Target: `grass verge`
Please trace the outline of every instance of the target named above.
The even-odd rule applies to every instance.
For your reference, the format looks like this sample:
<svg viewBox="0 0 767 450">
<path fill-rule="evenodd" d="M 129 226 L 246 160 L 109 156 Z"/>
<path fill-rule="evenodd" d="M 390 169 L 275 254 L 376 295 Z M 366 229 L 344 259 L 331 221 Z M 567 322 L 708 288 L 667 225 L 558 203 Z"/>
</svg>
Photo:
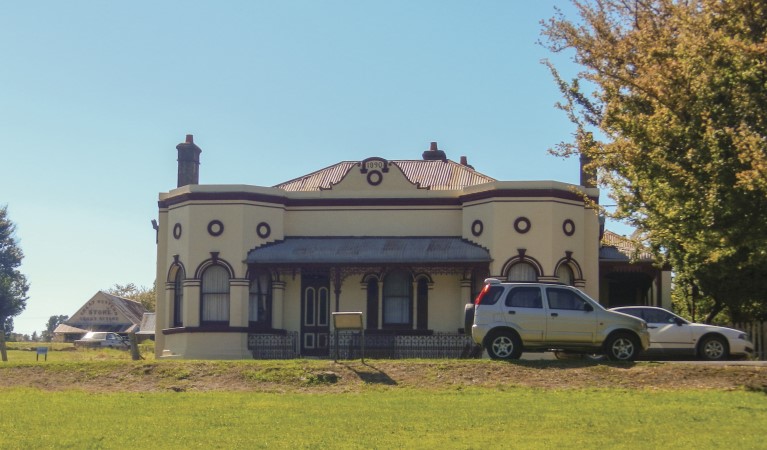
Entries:
<svg viewBox="0 0 767 450">
<path fill-rule="evenodd" d="M 50 392 L 27 389 L 8 389 L 0 391 L 0 410 L 14 413 L 4 421 L 0 448 L 21 449 L 48 448 L 482 448 L 497 447 L 530 448 L 674 448 L 761 448 L 767 440 L 767 431 L 762 425 L 767 417 L 767 404 L 763 394 L 740 391 L 661 391 L 601 389 L 549 390 L 524 388 L 496 389 L 472 389 L 452 391 L 435 391 L 412 389 L 361 392 L 352 394 L 197 392 L 175 393 L 124 393 L 92 394 L 78 391 Z"/>
</svg>

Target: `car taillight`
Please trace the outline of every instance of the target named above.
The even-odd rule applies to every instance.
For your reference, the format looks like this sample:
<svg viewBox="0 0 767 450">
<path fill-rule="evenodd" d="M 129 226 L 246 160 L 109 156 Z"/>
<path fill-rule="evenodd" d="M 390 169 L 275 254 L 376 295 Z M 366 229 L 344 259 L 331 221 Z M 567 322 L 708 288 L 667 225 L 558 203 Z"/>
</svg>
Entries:
<svg viewBox="0 0 767 450">
<path fill-rule="evenodd" d="M 479 293 L 474 302 L 475 305 L 480 305 L 481 301 L 484 296 L 488 291 L 491 285 L 487 284 L 486 284 L 480 293 Z"/>
</svg>

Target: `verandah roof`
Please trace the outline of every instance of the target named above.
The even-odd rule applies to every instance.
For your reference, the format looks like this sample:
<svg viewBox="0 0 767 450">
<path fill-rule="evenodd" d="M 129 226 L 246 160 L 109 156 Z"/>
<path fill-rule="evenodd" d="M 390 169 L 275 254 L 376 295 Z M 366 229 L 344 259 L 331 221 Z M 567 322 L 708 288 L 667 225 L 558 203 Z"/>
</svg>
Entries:
<svg viewBox="0 0 767 450">
<path fill-rule="evenodd" d="M 469 264 L 488 263 L 492 260 L 487 249 L 458 237 L 288 237 L 282 240 L 249 250 L 246 262 L 252 264 L 401 264 Z"/>
</svg>

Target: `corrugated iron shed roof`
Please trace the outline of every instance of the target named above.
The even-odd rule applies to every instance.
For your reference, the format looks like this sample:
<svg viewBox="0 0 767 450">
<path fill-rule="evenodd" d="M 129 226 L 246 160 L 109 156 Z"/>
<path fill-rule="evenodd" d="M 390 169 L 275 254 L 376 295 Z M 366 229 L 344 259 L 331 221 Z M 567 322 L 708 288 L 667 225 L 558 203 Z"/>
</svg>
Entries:
<svg viewBox="0 0 767 450">
<path fill-rule="evenodd" d="M 65 324 L 61 323 L 55 328 L 53 332 L 55 334 L 82 334 L 87 332 L 88 330 L 83 329 Z"/>
<path fill-rule="evenodd" d="M 117 308 L 121 310 L 134 324 L 139 324 L 146 309 L 140 302 L 125 298 L 112 295 L 102 291 L 99 291 L 105 296 L 111 300 Z"/>
<path fill-rule="evenodd" d="M 448 160 L 396 160 L 391 162 L 397 165 L 411 182 L 432 190 L 452 190 L 497 181 L 493 178 L 477 172 L 471 167 Z M 360 164 L 355 161 L 345 161 L 274 186 L 287 191 L 317 191 L 323 189 L 329 189 L 332 185 L 341 181 L 352 168 Z"/>
<path fill-rule="evenodd" d="M 247 263 L 256 264 L 391 264 L 398 263 L 421 264 L 430 263 L 444 264 L 483 263 L 492 261 L 489 252 L 480 246 L 458 237 L 289 237 L 284 240 L 275 242 L 248 251 Z"/>
<path fill-rule="evenodd" d="M 620 261 L 627 262 L 631 261 L 650 262 L 654 260 L 653 256 L 648 249 L 640 246 L 630 239 L 605 229 L 600 247 L 599 258 L 602 261 Z"/>
</svg>

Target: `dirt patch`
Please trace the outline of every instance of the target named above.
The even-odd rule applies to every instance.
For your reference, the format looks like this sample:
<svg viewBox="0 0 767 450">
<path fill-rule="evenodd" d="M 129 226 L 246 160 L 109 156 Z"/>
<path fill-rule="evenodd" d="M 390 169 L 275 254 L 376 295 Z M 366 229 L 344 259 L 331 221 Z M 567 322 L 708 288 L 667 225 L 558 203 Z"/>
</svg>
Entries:
<svg viewBox="0 0 767 450">
<path fill-rule="evenodd" d="M 578 361 L 519 361 L 511 363 L 480 360 L 402 361 L 383 360 L 341 361 L 295 360 L 291 361 L 211 361 L 93 362 L 70 364 L 44 364 L 9 366 L 0 365 L 0 388 L 27 387 L 55 391 L 73 389 L 91 392 L 204 391 L 303 392 L 359 392 L 369 389 L 461 389 L 473 387 L 504 389 L 516 387 L 529 387 L 547 389 L 615 388 L 668 390 L 681 389 L 716 389 L 721 390 L 744 389 L 767 393 L 767 367 L 731 365 L 719 366 L 684 363 L 597 364 Z"/>
</svg>

